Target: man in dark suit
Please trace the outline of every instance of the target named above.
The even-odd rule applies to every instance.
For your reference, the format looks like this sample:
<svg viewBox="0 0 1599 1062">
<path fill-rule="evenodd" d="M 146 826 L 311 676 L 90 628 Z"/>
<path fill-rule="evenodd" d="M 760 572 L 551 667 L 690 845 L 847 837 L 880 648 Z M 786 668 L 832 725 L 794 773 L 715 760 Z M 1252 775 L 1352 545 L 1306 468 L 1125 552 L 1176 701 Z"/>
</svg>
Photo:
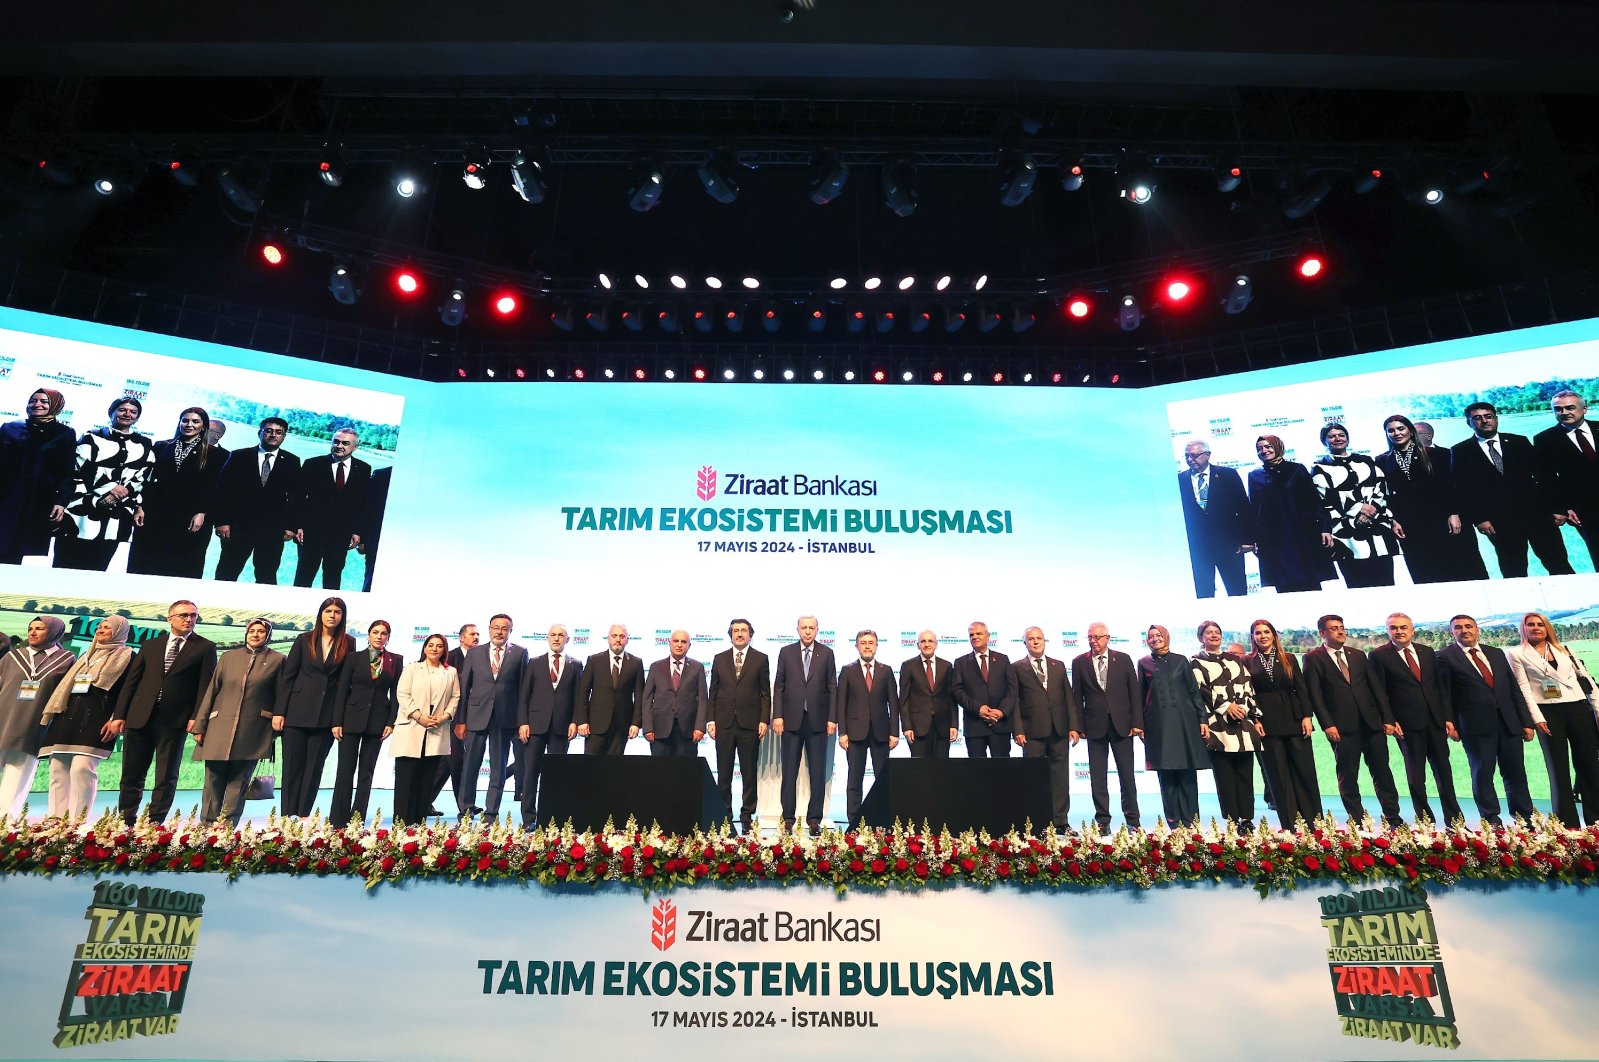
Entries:
<svg viewBox="0 0 1599 1062">
<path fill-rule="evenodd" d="M 626 742 L 640 733 L 643 681 L 643 665 L 638 657 L 625 652 L 629 637 L 626 627 L 617 623 L 608 629 L 608 650 L 590 656 L 580 676 L 575 708 L 576 731 L 585 738 L 585 753 L 589 755 L 624 755 L 626 750 Z"/>
<path fill-rule="evenodd" d="M 909 745 L 912 758 L 948 758 L 951 744 L 958 733 L 955 715 L 956 708 L 953 687 L 953 667 L 949 662 L 936 656 L 937 636 L 931 629 L 918 633 L 918 655 L 902 663 L 899 681 L 899 707 L 905 739 Z"/>
<path fill-rule="evenodd" d="M 222 547 L 214 579 L 236 582 L 253 553 L 255 582 L 275 585 L 285 543 L 293 536 L 292 492 L 299 476 L 300 462 L 295 455 L 280 450 L 287 434 L 287 421 L 270 416 L 259 423 L 259 447 L 231 452 L 219 471 L 211 516 Z"/>
<path fill-rule="evenodd" d="M 1475 525 L 1492 542 L 1503 578 L 1524 577 L 1528 574 L 1527 552 L 1529 544 L 1550 575 L 1573 574 L 1565 546 L 1540 480 L 1539 464 L 1531 443 L 1522 436 L 1498 432 L 1498 411 L 1488 402 L 1474 402 L 1464 412 L 1475 436 L 1451 447 L 1451 465 L 1461 518 Z"/>
<path fill-rule="evenodd" d="M 1528 818 L 1534 811 L 1525 768 L 1523 744 L 1534 740 L 1534 722 L 1504 652 L 1496 647 L 1479 645 L 1480 632 L 1472 616 L 1456 615 L 1450 620 L 1455 642 L 1436 653 L 1436 662 L 1465 750 L 1471 774 L 1473 798 L 1483 823 L 1501 826 L 1499 797 L 1494 782 L 1495 768 L 1503 774 L 1511 815 Z"/>
<path fill-rule="evenodd" d="M 1557 527 L 1568 523 L 1578 530 L 1587 546 L 1593 565 L 1599 571 L 1599 441 L 1586 417 L 1586 401 L 1574 391 L 1563 390 L 1552 396 L 1551 405 L 1557 421 L 1556 425 L 1537 434 L 1533 440 L 1533 448 L 1546 490 L 1547 503 Z"/>
<path fill-rule="evenodd" d="M 1089 651 L 1074 658 L 1071 670 L 1072 690 L 1088 745 L 1091 786 L 1096 821 L 1101 833 L 1109 833 L 1108 760 L 1114 753 L 1121 794 L 1122 813 L 1128 828 L 1137 829 L 1141 825 L 1133 757 L 1133 738 L 1143 736 L 1143 701 L 1134 664 L 1129 654 L 1109 649 L 1108 626 L 1097 621 L 1088 627 Z"/>
<path fill-rule="evenodd" d="M 1371 650 L 1368 659 L 1387 698 L 1394 718 L 1416 819 L 1434 821 L 1426 793 L 1427 765 L 1431 764 L 1446 825 L 1462 816 L 1454 785 L 1447 741 L 1459 739 L 1449 699 L 1441 682 L 1432 648 L 1414 641 L 1413 621 L 1407 615 L 1395 612 L 1387 618 L 1390 641 Z"/>
<path fill-rule="evenodd" d="M 455 727 L 464 748 L 457 799 L 463 819 L 482 812 L 490 819 L 497 819 L 506 783 L 521 778 L 523 744 L 516 738 L 521 719 L 521 694 L 528 658 L 525 647 L 508 642 L 513 629 L 512 618 L 500 613 L 490 619 L 488 644 L 478 645 L 466 653 L 459 674 L 460 698 Z M 476 806 L 477 783 L 486 749 L 489 757 L 489 780 L 483 808 Z"/>
<path fill-rule="evenodd" d="M 1251 528 L 1247 496 L 1240 474 L 1230 467 L 1210 465 L 1211 449 L 1205 441 L 1194 439 L 1186 443 L 1184 455 L 1188 468 L 1177 476 L 1187 533 L 1196 597 L 1213 598 L 1218 573 L 1227 596 L 1244 596 L 1247 592 L 1244 558 L 1246 544 L 1256 540 Z"/>
<path fill-rule="evenodd" d="M 128 826 L 135 824 L 146 777 L 154 762 L 154 782 L 147 810 L 150 821 L 165 822 L 175 795 L 185 739 L 192 726 L 200 696 L 209 683 L 217 661 L 216 644 L 193 632 L 200 614 L 192 601 L 178 600 L 168 608 L 169 631 L 143 644 L 129 665 L 108 730 L 123 737 L 123 755 L 119 810 Z"/>
<path fill-rule="evenodd" d="M 207 444 L 210 450 L 210 459 L 224 463 L 232 451 L 222 446 L 221 442 L 226 433 L 227 427 L 225 422 L 215 418 L 211 418 L 208 423 L 207 432 Z"/>
<path fill-rule="evenodd" d="M 697 743 L 703 738 L 708 722 L 708 702 L 705 670 L 702 664 L 686 657 L 691 638 L 686 630 L 674 630 L 669 637 L 669 656 L 650 664 L 642 695 L 642 729 L 651 746 L 651 755 L 689 757 L 697 755 Z"/>
<path fill-rule="evenodd" d="M 833 652 L 828 646 L 815 642 L 819 624 L 815 616 L 801 616 L 797 622 L 798 641 L 782 647 L 777 656 L 773 694 L 773 729 L 781 736 L 782 778 L 780 794 L 784 829 L 793 829 L 797 812 L 797 782 L 802 756 L 808 766 L 809 792 L 806 822 L 813 835 L 820 831 L 825 793 L 828 737 L 836 731 L 831 715 L 836 676 Z"/>
<path fill-rule="evenodd" d="M 846 822 L 851 827 L 858 823 L 863 794 L 866 759 L 870 755 L 875 780 L 880 782 L 887 776 L 889 753 L 897 746 L 901 727 L 893 671 L 889 666 L 875 661 L 877 638 L 874 631 L 862 630 L 855 637 L 859 663 L 844 668 L 839 674 L 832 709 L 832 720 L 836 727 L 840 746 L 847 755 Z"/>
<path fill-rule="evenodd" d="M 364 555 L 365 561 L 362 591 L 371 592 L 381 540 L 382 529 L 392 477 L 392 465 L 373 470 L 369 483 L 369 495 L 367 505 L 367 529 L 362 538 L 362 543 L 358 551 Z"/>
<path fill-rule="evenodd" d="M 1069 832 L 1070 778 L 1070 748 L 1077 744 L 1084 728 L 1069 684 L 1066 666 L 1062 661 L 1045 655 L 1046 641 L 1042 628 L 1034 626 L 1024 632 L 1027 654 L 1012 665 L 1018 693 L 1018 703 L 1015 734 L 1026 758 L 1045 758 L 1049 765 L 1053 825 L 1058 832 Z"/>
<path fill-rule="evenodd" d="M 1006 656 L 989 648 L 989 631 L 985 623 L 979 621 L 969 624 L 968 633 L 973 652 L 957 659 L 953 667 L 952 693 L 962 710 L 968 758 L 1010 757 L 1012 744 L 1011 735 L 1016 708 L 1017 692 L 1014 673 Z"/>
<path fill-rule="evenodd" d="M 1389 765 L 1388 736 L 1396 733 L 1396 725 L 1382 685 L 1362 650 L 1347 645 L 1347 634 L 1342 616 L 1326 615 L 1317 619 L 1323 645 L 1307 653 L 1303 660 L 1306 691 L 1311 707 L 1325 734 L 1334 747 L 1337 783 L 1351 825 L 1360 824 L 1366 814 L 1359 787 L 1360 762 L 1363 755 L 1386 823 L 1392 827 L 1402 823 L 1396 789 Z"/>
<path fill-rule="evenodd" d="M 583 664 L 563 651 L 569 636 L 564 625 L 554 624 L 547 633 L 548 653 L 530 660 L 525 672 L 519 737 L 524 743 L 524 771 L 521 783 L 521 803 L 524 828 L 532 828 L 536 822 L 537 792 L 545 755 L 565 755 L 576 732 L 574 717 L 576 694 L 583 668 Z"/>
<path fill-rule="evenodd" d="M 369 519 L 368 502 L 371 470 L 369 464 L 352 456 L 359 443 L 357 434 L 347 427 L 334 432 L 329 456 L 308 459 L 302 466 L 295 491 L 295 541 L 300 545 L 294 585 L 310 587 L 320 566 L 323 588 L 338 590 L 349 551 L 359 547 Z"/>
<path fill-rule="evenodd" d="M 746 833 L 751 830 L 756 812 L 759 744 L 765 736 L 772 716 L 772 689 L 769 677 L 769 661 L 765 654 L 749 647 L 754 629 L 747 619 L 737 618 L 730 622 L 728 632 L 732 647 L 714 657 L 709 684 L 709 733 L 716 745 L 718 790 L 731 815 L 732 807 L 732 777 L 736 752 L 741 776 L 741 797 L 740 826 Z"/>
</svg>

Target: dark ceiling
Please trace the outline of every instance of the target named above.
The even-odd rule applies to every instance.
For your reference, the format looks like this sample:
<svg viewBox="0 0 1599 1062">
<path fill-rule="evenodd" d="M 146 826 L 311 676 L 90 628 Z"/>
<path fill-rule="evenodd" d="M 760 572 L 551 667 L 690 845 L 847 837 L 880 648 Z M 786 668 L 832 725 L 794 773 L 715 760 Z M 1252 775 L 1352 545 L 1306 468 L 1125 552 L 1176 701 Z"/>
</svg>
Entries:
<svg viewBox="0 0 1599 1062">
<path fill-rule="evenodd" d="M 1391 306 L 1586 275 L 1599 227 L 1599 142 L 1592 119 L 1599 13 L 1591 3 L 1418 2 L 1006 4 L 746 0 L 649 5 L 601 0 L 580 5 L 278 4 L 268 8 L 168 2 L 156 13 L 96 2 L 28 9 L 0 44 L 0 120 L 9 167 L 0 183 L 0 256 L 35 281 L 52 269 L 165 298 L 216 300 L 463 352 L 699 344 L 952 345 L 981 349 L 1185 350 L 1248 332 L 1383 313 Z M 734 302 L 702 287 L 705 273 L 761 278 L 745 334 L 693 331 L 693 310 L 720 315 Z M 826 207 L 806 201 L 812 160 L 829 149 L 851 165 L 844 192 Z M 717 149 L 735 157 L 738 200 L 724 206 L 704 194 L 695 168 Z M 1158 306 L 1153 282 L 1177 267 L 1200 282 L 1204 304 L 1181 314 Z M 520 149 L 545 162 L 546 198 L 530 205 L 509 190 L 509 159 Z M 885 169 L 898 159 L 916 165 L 917 209 L 903 218 L 884 207 Z M 434 161 L 429 192 L 403 201 L 389 190 L 392 167 L 409 152 Z M 1000 205 L 1000 164 L 1022 156 L 1037 164 L 1037 188 L 1020 206 Z M 643 157 L 660 164 L 665 189 L 655 210 L 629 211 L 626 194 Z M 1154 202 L 1138 208 L 1118 198 L 1118 173 L 1147 158 L 1157 179 Z M 1328 252 L 1329 276 L 1313 287 L 1288 278 L 1293 252 L 1314 243 Z M 609 332 L 553 328 L 547 312 L 566 302 L 577 312 L 608 306 Z M 430 289 L 408 304 L 386 290 L 389 267 L 404 260 L 421 268 Z M 1242 270 L 1254 279 L 1255 301 L 1236 317 L 1218 308 L 1219 284 Z M 495 320 L 483 300 L 502 284 L 524 291 L 533 305 L 512 323 Z M 326 288 L 335 261 L 365 272 L 357 305 L 336 305 Z M 477 144 L 491 157 L 488 189 L 469 190 L 459 177 L 465 150 Z M 1118 329 L 1110 308 L 1121 292 L 1137 292 L 1147 312 L 1137 332 Z M 347 179 L 332 189 L 315 176 L 326 142 L 342 145 Z M 435 311 L 444 290 L 469 292 L 467 320 L 451 329 Z M 116 196 L 95 196 L 85 182 L 110 167 L 137 181 Z M 1057 304 L 1079 290 L 1096 297 L 1089 323 L 1066 323 Z M 863 276 L 917 276 L 908 294 L 860 292 Z M 224 169 L 259 198 L 259 210 L 228 202 L 217 179 Z M 847 331 L 855 310 L 896 313 L 890 331 Z M 271 271 L 256 256 L 263 238 L 286 239 L 289 263 Z M 1284 216 L 1295 196 L 1324 183 L 1327 195 L 1304 217 Z M 1217 191 L 1217 163 L 1243 170 L 1237 191 Z M 161 170 L 176 157 L 201 178 L 188 188 Z M 1063 190 L 1060 171 L 1077 162 L 1087 170 L 1082 190 Z M 1381 186 L 1357 195 L 1353 173 L 1382 168 Z M 1412 199 L 1432 181 L 1449 191 L 1438 208 Z M 601 270 L 621 278 L 627 299 L 595 289 Z M 625 308 L 650 322 L 635 336 L 618 324 Z M 753 322 L 774 306 L 784 324 L 768 335 Z M 990 305 L 1004 323 L 985 335 L 974 321 Z M 37 171 L 42 158 L 76 181 L 58 185 Z M 812 334 L 800 321 L 819 304 L 828 326 Z M 1030 331 L 1012 331 L 1014 307 L 1037 314 Z M 974 322 L 953 335 L 942 326 L 952 308 Z M 912 336 L 905 323 L 925 311 L 935 325 Z M 672 271 L 691 279 L 685 294 L 663 288 Z M 685 335 L 654 325 L 664 307 Z M 836 274 L 851 281 L 841 296 L 824 286 Z M 956 277 L 946 293 L 930 289 L 940 273 Z"/>
</svg>

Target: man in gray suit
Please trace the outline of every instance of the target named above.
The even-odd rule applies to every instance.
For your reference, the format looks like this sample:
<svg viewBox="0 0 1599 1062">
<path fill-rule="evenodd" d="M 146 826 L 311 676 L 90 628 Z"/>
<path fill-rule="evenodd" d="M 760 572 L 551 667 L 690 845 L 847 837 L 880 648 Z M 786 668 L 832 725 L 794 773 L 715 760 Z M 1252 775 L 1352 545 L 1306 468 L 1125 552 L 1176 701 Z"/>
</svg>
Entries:
<svg viewBox="0 0 1599 1062">
<path fill-rule="evenodd" d="M 1109 649 L 1110 638 L 1106 624 L 1095 621 L 1088 628 L 1089 651 L 1074 658 L 1072 665 L 1072 688 L 1088 744 L 1091 788 L 1096 820 L 1101 833 L 1107 833 L 1110 822 L 1108 783 L 1108 760 L 1114 754 L 1120 786 L 1123 818 L 1130 829 L 1139 829 L 1140 818 L 1133 758 L 1133 737 L 1143 736 L 1142 698 L 1133 661 L 1127 654 Z"/>
<path fill-rule="evenodd" d="M 509 615 L 497 614 L 489 622 L 489 643 L 477 645 L 466 653 L 460 673 L 460 706 L 458 718 L 464 720 L 463 761 L 457 796 L 463 820 L 481 812 L 491 819 L 497 818 L 507 778 L 520 778 L 523 743 L 515 739 L 521 719 L 521 692 L 528 656 L 525 648 L 508 642 L 514 625 Z M 483 808 L 476 807 L 477 781 L 485 751 L 489 754 L 489 782 Z"/>
<path fill-rule="evenodd" d="M 576 732 L 574 714 L 576 695 L 583 668 L 583 662 L 563 652 L 569 635 L 563 624 L 553 624 L 547 634 L 548 652 L 529 661 L 521 694 L 522 714 L 518 735 L 524 744 L 524 771 L 521 781 L 521 803 L 524 828 L 532 828 L 536 821 L 537 792 L 545 755 L 565 755 Z"/>
<path fill-rule="evenodd" d="M 1048 762 L 1052 803 L 1052 822 L 1058 832 L 1069 832 L 1070 778 L 1070 747 L 1077 745 L 1082 731 L 1080 712 L 1072 695 L 1065 663 L 1046 654 L 1047 639 L 1042 629 L 1034 626 L 1023 632 L 1028 653 L 1011 665 L 1019 688 L 1015 738 L 1022 747 L 1026 758 L 1045 758 Z"/>
<path fill-rule="evenodd" d="M 777 659 L 773 696 L 773 728 L 782 738 L 781 809 L 784 829 L 792 829 L 796 821 L 797 781 L 802 754 L 808 763 L 810 788 L 806 820 L 812 834 L 819 832 L 823 813 L 823 799 L 826 785 L 825 770 L 828 736 L 835 732 L 835 725 L 830 719 L 836 674 L 832 649 L 817 642 L 818 622 L 815 616 L 801 616 L 796 624 L 799 640 L 780 649 Z"/>
<path fill-rule="evenodd" d="M 642 701 L 642 729 L 651 746 L 651 755 L 689 757 L 697 755 L 696 745 L 704 736 L 707 724 L 708 703 L 705 668 L 700 662 L 687 658 L 690 636 L 686 630 L 675 630 L 669 637 L 669 657 L 651 663 L 645 682 Z"/>
</svg>

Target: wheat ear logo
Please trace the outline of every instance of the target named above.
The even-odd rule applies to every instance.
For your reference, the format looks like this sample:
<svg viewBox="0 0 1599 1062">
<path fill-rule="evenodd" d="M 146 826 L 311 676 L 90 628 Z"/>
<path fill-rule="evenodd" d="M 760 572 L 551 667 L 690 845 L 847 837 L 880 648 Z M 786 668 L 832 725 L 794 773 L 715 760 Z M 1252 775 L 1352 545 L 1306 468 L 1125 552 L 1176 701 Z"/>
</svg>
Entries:
<svg viewBox="0 0 1599 1062">
<path fill-rule="evenodd" d="M 677 913 L 675 905 L 672 901 L 663 899 L 657 902 L 652 910 L 650 939 L 653 946 L 660 951 L 664 951 L 671 947 L 676 938 Z"/>
<path fill-rule="evenodd" d="M 717 494 L 717 473 L 713 466 L 706 465 L 699 469 L 697 475 L 697 496 L 702 500 L 709 500 Z"/>
</svg>

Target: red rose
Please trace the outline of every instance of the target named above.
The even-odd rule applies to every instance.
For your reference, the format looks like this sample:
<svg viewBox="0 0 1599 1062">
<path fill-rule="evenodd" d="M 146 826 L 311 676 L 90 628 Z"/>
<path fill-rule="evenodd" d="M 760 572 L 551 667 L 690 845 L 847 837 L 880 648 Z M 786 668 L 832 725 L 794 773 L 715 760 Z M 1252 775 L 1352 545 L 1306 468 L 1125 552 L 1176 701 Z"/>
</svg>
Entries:
<svg viewBox="0 0 1599 1062">
<path fill-rule="evenodd" d="M 318 874 L 326 871 L 328 867 L 327 861 L 323 859 L 320 859 L 316 861 L 315 869 Z"/>
<path fill-rule="evenodd" d="M 1339 859 L 1335 856 L 1329 856 L 1325 861 L 1325 866 L 1327 870 L 1334 872 L 1340 871 L 1341 867 Z"/>
<path fill-rule="evenodd" d="M 1026 873 L 1030 876 L 1037 876 L 1040 868 L 1036 862 L 1030 862 L 1025 866 Z"/>
<path fill-rule="evenodd" d="M 419 848 L 417 842 L 413 841 L 407 841 L 402 847 L 402 853 L 408 856 L 417 854 Z"/>
<path fill-rule="evenodd" d="M 1235 872 L 1241 875 L 1247 873 L 1249 868 L 1247 862 L 1243 860 L 1235 860 L 1232 865 Z"/>
<path fill-rule="evenodd" d="M 127 865 L 128 861 L 128 854 L 125 852 L 118 852 L 115 856 L 114 861 L 116 866 L 123 867 Z"/>
<path fill-rule="evenodd" d="M 873 873 L 880 874 L 886 872 L 887 864 L 882 858 L 874 859 L 871 865 Z"/>
<path fill-rule="evenodd" d="M 390 834 L 389 830 L 380 828 L 375 832 L 374 836 L 376 840 L 381 841 L 387 838 Z"/>
<path fill-rule="evenodd" d="M 458 838 L 451 836 L 444 841 L 443 848 L 445 852 L 452 852 L 456 851 L 459 845 Z"/>
<path fill-rule="evenodd" d="M 1201 873 L 1203 870 L 1203 864 L 1199 861 L 1195 860 L 1190 862 L 1189 867 L 1190 872 L 1195 873 Z"/>
<path fill-rule="evenodd" d="M 640 853 L 642 857 L 647 860 L 655 858 L 655 850 L 653 846 L 646 844 L 641 848 Z"/>
<path fill-rule="evenodd" d="M 1001 861 L 997 868 L 997 873 L 1000 878 L 1008 878 L 1011 874 L 1011 864 L 1007 861 Z"/>
<path fill-rule="evenodd" d="M 568 853 L 570 858 L 574 861 L 582 860 L 586 854 L 586 850 L 581 843 L 574 843 L 570 848 Z"/>
<path fill-rule="evenodd" d="M 557 864 L 554 869 L 554 872 L 557 878 L 564 879 L 568 876 L 568 866 L 565 864 Z"/>
<path fill-rule="evenodd" d="M 694 865 L 693 869 L 693 873 L 696 878 L 703 878 L 708 875 L 709 869 L 708 865 L 702 862 Z"/>
<path fill-rule="evenodd" d="M 864 868 L 864 863 L 859 859 L 852 859 L 849 864 L 849 870 L 853 873 L 860 873 Z"/>
<path fill-rule="evenodd" d="M 470 859 L 466 856 L 460 856 L 455 860 L 454 869 L 457 871 L 466 871 L 470 865 Z"/>
<path fill-rule="evenodd" d="M 947 862 L 942 865 L 940 873 L 946 878 L 953 876 L 955 872 L 955 868 L 953 864 Z"/>
<path fill-rule="evenodd" d="M 826 875 L 831 873 L 832 868 L 830 860 L 825 858 L 818 861 L 817 866 L 818 874 Z"/>
<path fill-rule="evenodd" d="M 489 855 L 493 850 L 493 846 L 490 841 L 484 840 L 478 843 L 477 850 L 480 855 Z"/>
<path fill-rule="evenodd" d="M 601 862 L 594 865 L 593 871 L 597 878 L 604 878 L 608 870 L 608 863 Z"/>
<path fill-rule="evenodd" d="M 1210 854 L 1214 856 L 1221 856 L 1224 851 L 1223 845 L 1213 842 L 1207 845 L 1207 848 Z"/>
<path fill-rule="evenodd" d="M 926 879 L 928 875 L 928 864 L 924 861 L 918 860 L 915 864 L 913 869 L 916 876 L 920 879 Z"/>
<path fill-rule="evenodd" d="M 896 858 L 894 865 L 895 872 L 903 872 L 908 869 L 909 864 L 907 860 L 903 858 Z"/>
<path fill-rule="evenodd" d="M 643 876 L 648 877 L 654 876 L 656 870 L 653 864 L 646 864 L 642 869 Z"/>
<path fill-rule="evenodd" d="M 386 874 L 391 872 L 395 869 L 396 862 L 392 856 L 385 856 L 380 864 L 381 871 Z"/>
<path fill-rule="evenodd" d="M 1133 870 L 1133 863 L 1125 858 L 1118 861 L 1117 865 L 1119 869 L 1125 872 Z"/>
<path fill-rule="evenodd" d="M 961 868 L 964 872 L 971 873 L 975 868 L 976 864 L 974 860 L 969 857 L 963 857 L 960 861 Z"/>
<path fill-rule="evenodd" d="M 1274 863 L 1268 859 L 1262 859 L 1259 868 L 1263 873 L 1270 874 L 1274 871 Z"/>
<path fill-rule="evenodd" d="M 436 866 L 442 868 L 448 865 L 449 858 L 447 853 L 441 852 L 436 857 Z"/>
<path fill-rule="evenodd" d="M 1317 871 L 1321 869 L 1321 862 L 1319 858 L 1313 855 L 1304 856 L 1303 863 L 1306 869 L 1312 871 Z"/>
<path fill-rule="evenodd" d="M 413 868 L 419 868 L 423 866 L 423 859 L 419 856 L 413 856 L 408 860 L 408 865 Z"/>
<path fill-rule="evenodd" d="M 1074 878 L 1081 877 L 1082 869 L 1076 861 L 1071 861 L 1066 864 L 1066 870 L 1069 875 Z"/>
</svg>

